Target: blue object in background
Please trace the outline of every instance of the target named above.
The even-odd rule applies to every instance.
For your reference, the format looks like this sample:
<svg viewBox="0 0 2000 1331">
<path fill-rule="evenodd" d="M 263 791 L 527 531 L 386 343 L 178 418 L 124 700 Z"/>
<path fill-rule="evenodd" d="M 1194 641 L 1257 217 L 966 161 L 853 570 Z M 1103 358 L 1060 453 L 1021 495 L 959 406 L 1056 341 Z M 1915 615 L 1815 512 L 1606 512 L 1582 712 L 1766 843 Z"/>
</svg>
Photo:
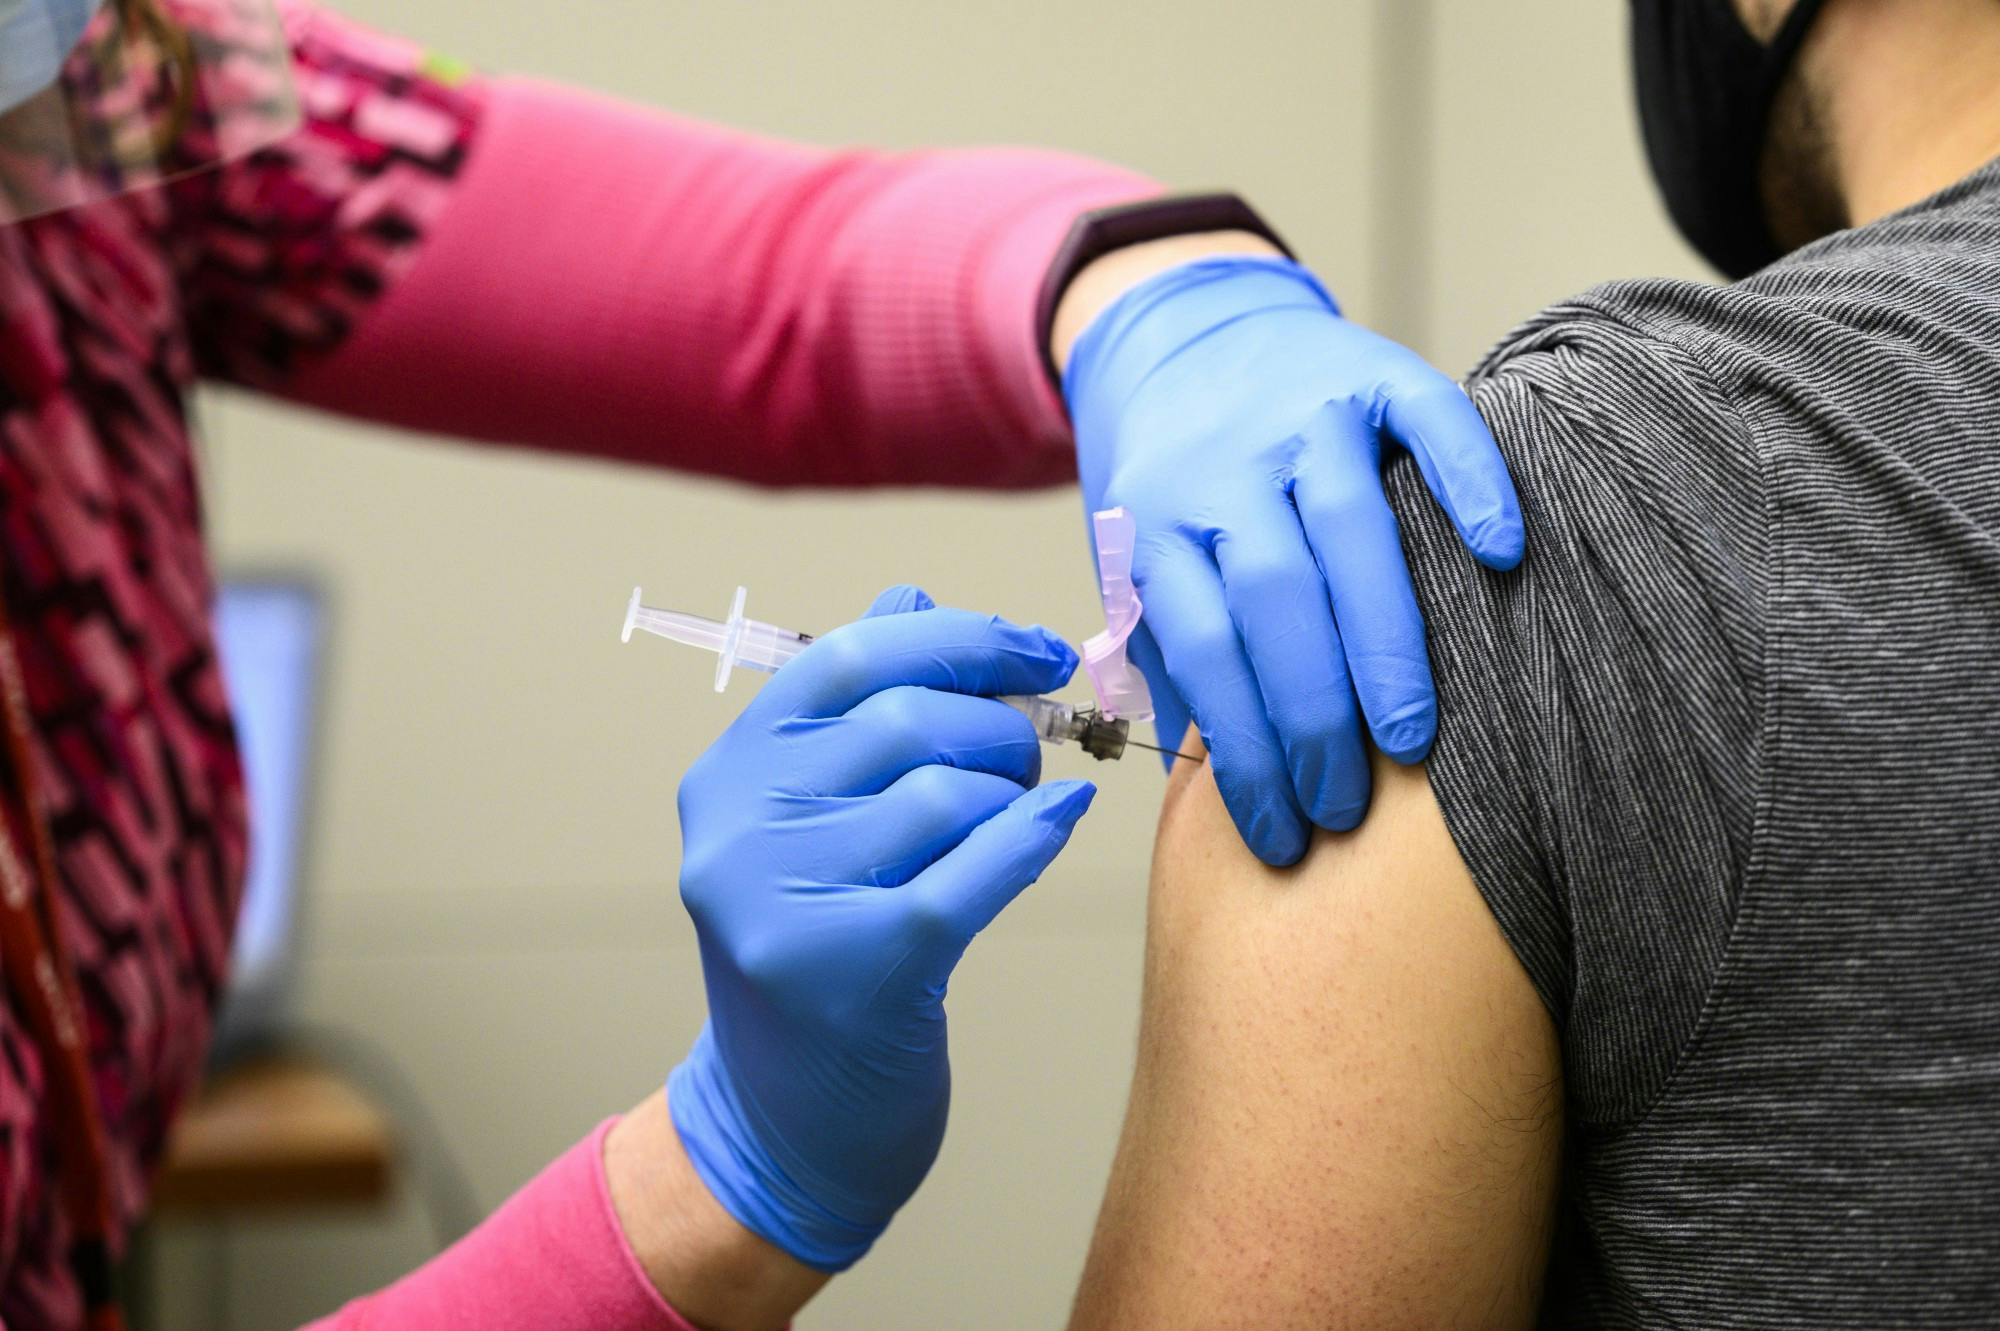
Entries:
<svg viewBox="0 0 2000 1331">
<path fill-rule="evenodd" d="M 284 1023 L 295 968 L 302 853 L 315 746 L 318 686 L 324 637 L 324 601 L 317 589 L 301 579 L 227 581 L 218 592 L 214 621 L 246 775 L 251 831 L 247 878 L 234 941 L 230 986 L 218 1024 L 215 1053 L 219 1062 L 274 1038 Z"/>
</svg>

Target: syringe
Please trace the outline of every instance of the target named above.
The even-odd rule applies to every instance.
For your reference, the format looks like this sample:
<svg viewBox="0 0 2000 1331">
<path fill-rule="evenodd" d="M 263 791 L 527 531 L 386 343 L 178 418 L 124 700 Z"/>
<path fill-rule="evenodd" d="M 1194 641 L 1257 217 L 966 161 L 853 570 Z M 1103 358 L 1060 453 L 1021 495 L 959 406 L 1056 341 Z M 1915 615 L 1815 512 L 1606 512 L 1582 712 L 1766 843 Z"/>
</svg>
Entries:
<svg viewBox="0 0 2000 1331">
<path fill-rule="evenodd" d="M 744 617 L 747 588 L 738 586 L 726 621 L 642 605 L 640 587 L 633 588 L 621 630 L 621 642 L 629 642 L 635 629 L 718 654 L 714 689 L 723 692 L 736 665 L 773 673 L 812 643 L 813 636 Z M 1158 747 L 1129 739 L 1129 720 L 1105 716 L 1094 707 L 1076 705 L 1041 696 L 1011 695 L 998 699 L 1027 715 L 1041 740 L 1056 746 L 1071 741 L 1099 760 L 1120 759 L 1129 745 L 1163 753 Z"/>
</svg>

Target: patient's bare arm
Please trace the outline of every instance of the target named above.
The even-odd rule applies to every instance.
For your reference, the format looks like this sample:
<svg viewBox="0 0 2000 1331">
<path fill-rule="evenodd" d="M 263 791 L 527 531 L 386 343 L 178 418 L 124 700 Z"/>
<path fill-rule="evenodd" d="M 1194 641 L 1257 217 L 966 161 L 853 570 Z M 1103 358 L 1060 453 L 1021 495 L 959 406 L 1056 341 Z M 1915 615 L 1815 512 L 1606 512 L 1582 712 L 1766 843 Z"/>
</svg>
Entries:
<svg viewBox="0 0 2000 1331">
<path fill-rule="evenodd" d="M 1516 1327 L 1533 1321 L 1554 1211 L 1563 1110 L 1558 1043 L 1551 1020 L 1460 862 L 1422 772 L 1377 762 L 1373 811 L 1359 832 L 1322 838 L 1297 870 L 1271 871 L 1244 849 L 1205 766 L 1180 763 L 1167 800 L 1153 866 L 1143 1026 L 1127 1121 L 1071 1324 L 1072 1331 L 1187 1328 Z"/>
</svg>

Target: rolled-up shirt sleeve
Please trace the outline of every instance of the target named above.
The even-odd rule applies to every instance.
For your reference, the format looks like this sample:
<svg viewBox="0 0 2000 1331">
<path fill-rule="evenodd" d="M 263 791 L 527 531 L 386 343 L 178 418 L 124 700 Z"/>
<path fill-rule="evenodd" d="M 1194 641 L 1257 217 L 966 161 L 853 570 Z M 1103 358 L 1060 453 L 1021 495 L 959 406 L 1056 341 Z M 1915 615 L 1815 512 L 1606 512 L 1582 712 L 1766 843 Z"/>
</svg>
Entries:
<svg viewBox="0 0 2000 1331">
<path fill-rule="evenodd" d="M 1710 370 L 1702 305 L 1722 297 L 1686 284 L 1636 283 L 1603 289 L 1545 313 L 1496 352 L 1469 386 L 1518 483 L 1529 541 L 1519 569 L 1496 574 L 1471 560 L 1405 460 L 1389 476 L 1428 630 L 1440 706 L 1440 733 L 1429 763 L 1430 781 L 1465 864 L 1564 1036 L 1570 1117 L 1597 1126 L 1635 1117 L 1671 1075 L 1698 1022 L 1724 950 L 1748 853 L 1760 767 L 1769 531 L 1759 450 Z"/>
</svg>

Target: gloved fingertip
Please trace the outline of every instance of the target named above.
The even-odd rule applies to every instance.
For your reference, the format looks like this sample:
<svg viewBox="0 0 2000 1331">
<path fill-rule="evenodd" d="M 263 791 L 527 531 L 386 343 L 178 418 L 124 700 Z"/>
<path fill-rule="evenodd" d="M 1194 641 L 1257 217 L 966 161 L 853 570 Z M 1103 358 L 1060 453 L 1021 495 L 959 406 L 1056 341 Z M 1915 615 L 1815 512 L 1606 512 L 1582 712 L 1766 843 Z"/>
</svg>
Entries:
<svg viewBox="0 0 2000 1331">
<path fill-rule="evenodd" d="M 920 588 L 907 584 L 897 584 L 886 589 L 876 597 L 864 614 L 863 619 L 933 609 L 936 603 Z"/>
<path fill-rule="evenodd" d="M 1047 629 L 1036 626 L 1041 639 L 1045 657 L 1059 672 L 1060 676 L 1052 687 L 1058 687 L 1073 675 L 1079 662 L 1079 657 L 1075 648 L 1064 638 Z"/>
<path fill-rule="evenodd" d="M 1361 804 L 1344 806 L 1327 811 L 1324 815 L 1315 819 L 1317 825 L 1331 832 L 1342 833 L 1350 832 L 1358 828 L 1365 818 L 1368 806 L 1365 800 Z"/>
<path fill-rule="evenodd" d="M 1504 572 L 1518 565 L 1524 555 L 1526 542 L 1524 522 L 1518 499 L 1509 482 L 1472 513 L 1447 506 L 1447 510 L 1464 543 L 1479 563 L 1490 569 Z"/>
<path fill-rule="evenodd" d="M 1259 860 L 1274 868 L 1288 868 L 1294 866 L 1303 858 L 1309 842 L 1302 830 L 1279 833 L 1267 833 L 1256 836 L 1250 842 L 1250 847 Z"/>
<path fill-rule="evenodd" d="M 1419 744 L 1382 749 L 1383 755 L 1399 766 L 1411 766 L 1421 764 L 1427 760 L 1434 743 L 1434 738 Z"/>
<path fill-rule="evenodd" d="M 1436 718 L 1434 706 L 1412 709 L 1411 714 L 1370 729 L 1377 749 L 1397 764 L 1406 766 L 1421 762 L 1428 756 L 1436 738 Z"/>
<path fill-rule="evenodd" d="M 1384 691 L 1374 694 L 1374 703 L 1364 703 L 1368 719 L 1368 736 L 1385 756 L 1405 765 L 1422 759 L 1438 735 L 1438 695 L 1426 668 L 1415 678 L 1396 679 L 1396 692 Z M 1357 767 L 1356 776 L 1364 777 L 1367 767 Z"/>
<path fill-rule="evenodd" d="M 1515 513 L 1493 519 L 1481 524 L 1472 535 L 1470 545 L 1476 558 L 1483 566 L 1498 572 L 1506 572 L 1518 566 L 1525 554 L 1525 530 L 1519 515 Z"/>
<path fill-rule="evenodd" d="M 1088 780 L 1064 779 L 1042 788 L 1048 792 L 1048 801 L 1044 812 L 1051 821 L 1072 828 L 1090 808 L 1097 794 L 1098 787 Z"/>
<path fill-rule="evenodd" d="M 1266 808 L 1253 815 L 1248 827 L 1239 820 L 1239 828 L 1244 834 L 1246 843 L 1259 860 L 1275 868 L 1290 867 L 1302 859 L 1309 845 L 1310 834 L 1305 821 L 1290 811 Z"/>
<path fill-rule="evenodd" d="M 1351 830 L 1363 820 L 1370 800 L 1371 778 L 1365 753 L 1357 751 L 1351 755 L 1351 761 L 1340 763 L 1338 772 L 1310 790 L 1301 789 L 1301 798 L 1309 818 L 1315 826 L 1331 831 L 1341 832 Z"/>
</svg>

